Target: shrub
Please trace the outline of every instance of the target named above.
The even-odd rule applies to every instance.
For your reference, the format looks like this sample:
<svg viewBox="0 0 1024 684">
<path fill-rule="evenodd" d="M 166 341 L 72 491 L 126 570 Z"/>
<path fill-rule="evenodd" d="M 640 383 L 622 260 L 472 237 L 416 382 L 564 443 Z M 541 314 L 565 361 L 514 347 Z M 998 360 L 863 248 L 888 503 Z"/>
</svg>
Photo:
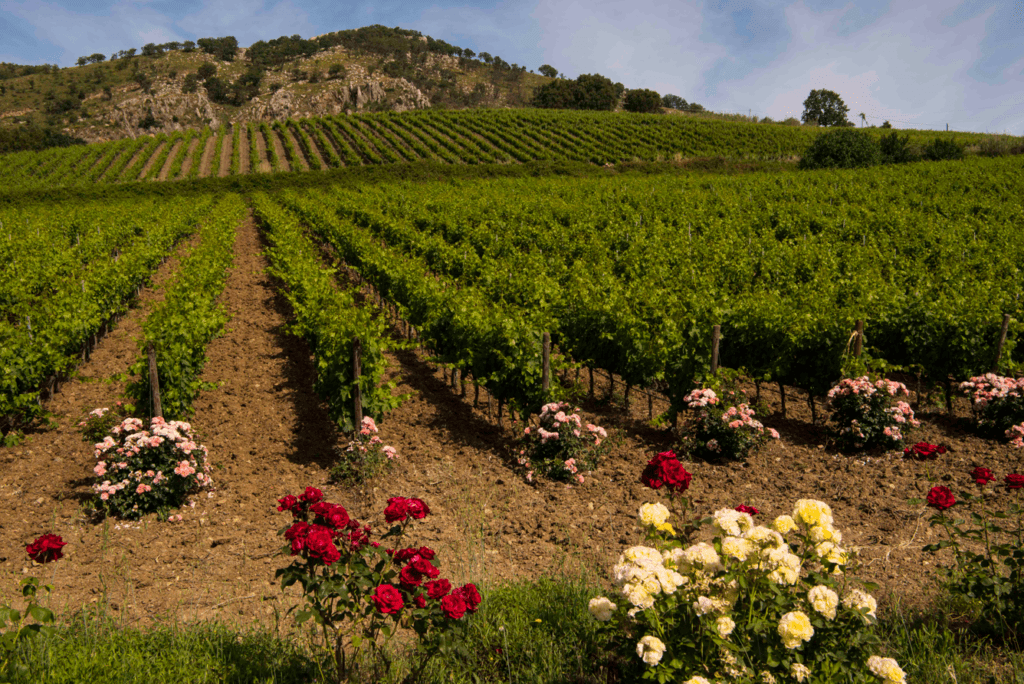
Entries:
<svg viewBox="0 0 1024 684">
<path fill-rule="evenodd" d="M 909 404 L 894 397 L 910 395 L 903 383 L 882 379 L 872 382 L 866 375 L 855 379 L 847 378 L 842 380 L 829 391 L 828 400 L 833 412 L 831 420 L 835 424 L 834 437 L 838 446 L 842 449 L 858 450 L 880 446 L 884 448 L 894 448 L 902 446 L 905 436 L 902 431 L 908 425 L 915 427 L 919 425 Z"/>
<path fill-rule="evenodd" d="M 330 470 L 331 480 L 338 482 L 358 482 L 370 479 L 386 471 L 397 456 L 397 452 L 394 447 L 386 445 L 379 436 L 379 431 L 372 417 L 365 416 L 359 431 L 341 454 L 339 461 Z"/>
<path fill-rule="evenodd" d="M 957 497 L 945 486 L 933 486 L 927 497 L 927 505 L 936 510 L 930 521 L 932 526 L 943 527 L 948 539 L 923 547 L 926 551 L 934 553 L 942 549 L 951 549 L 953 556 L 953 567 L 940 570 L 945 586 L 949 593 L 977 606 L 978 614 L 972 626 L 973 631 L 998 638 L 1018 640 L 1024 635 L 1024 556 L 1021 552 L 1020 540 L 1024 531 L 1022 524 L 1024 509 L 1017 498 L 1024 485 L 1024 475 L 1011 473 L 1004 476 L 1003 484 L 1015 497 L 1003 511 L 990 508 L 997 494 L 986 489 L 997 477 L 988 469 L 980 466 L 973 469 L 970 475 L 981 494 L 962 493 Z M 952 509 L 964 512 L 951 515 Z"/>
<path fill-rule="evenodd" d="M 99 441 L 117 425 L 134 412 L 135 406 L 118 401 L 113 410 L 106 408 L 98 408 L 90 411 L 78 424 L 86 441 L 95 442 Z"/>
<path fill-rule="evenodd" d="M 662 98 L 657 92 L 647 89 L 627 90 L 625 97 L 623 106 L 626 111 L 641 113 L 651 113 L 660 112 L 662 105 Z"/>
<path fill-rule="evenodd" d="M 524 428 L 523 436 L 517 449 L 517 461 L 526 471 L 526 480 L 532 483 L 534 474 L 538 473 L 552 479 L 575 482 L 582 484 L 584 480 L 583 472 L 594 470 L 604 450 L 603 444 L 607 438 L 607 432 L 601 427 L 588 423 L 584 424 L 579 414 L 579 408 L 570 408 L 569 404 L 558 402 L 544 404 L 540 413 L 537 427 L 528 426 Z"/>
<path fill-rule="evenodd" d="M 950 138 L 935 138 L 932 142 L 925 146 L 923 152 L 923 156 L 927 159 L 932 161 L 953 160 L 960 160 L 964 158 L 965 151 L 963 145 Z"/>
<path fill-rule="evenodd" d="M 1024 447 L 1024 378 L 1017 379 L 989 373 L 982 376 L 973 377 L 960 384 L 960 390 L 969 396 L 978 431 L 985 436 L 1010 438 L 1015 446 Z"/>
<path fill-rule="evenodd" d="M 799 166 L 803 169 L 834 168 L 851 168 L 868 167 L 879 163 L 881 156 L 878 143 L 868 134 L 853 128 L 841 127 L 819 135 L 801 160 Z"/>
<path fill-rule="evenodd" d="M 880 137 L 879 142 L 882 163 L 890 164 L 895 163 L 903 163 L 915 161 L 917 158 L 910 146 L 908 133 L 901 136 L 895 131 Z"/>
<path fill-rule="evenodd" d="M 639 512 L 648 544 L 626 549 L 612 570 L 621 606 L 602 596 L 589 601 L 592 615 L 606 626 L 608 638 L 619 647 L 626 669 L 624 681 L 647 679 L 695 684 L 712 681 L 878 681 L 872 675 L 894 682 L 905 681 L 897 662 L 874 655 L 880 642 L 873 630 L 877 603 L 867 592 L 875 587 L 855 581 L 856 554 L 841 547 L 841 532 L 833 526 L 832 509 L 820 501 L 799 500 L 791 516 L 779 516 L 770 527 L 755 524 L 750 512 L 721 508 L 712 518 L 716 534 L 712 542 L 685 543 L 676 538 L 668 521 L 672 514 L 662 504 L 645 504 Z"/>
<path fill-rule="evenodd" d="M 426 518 L 431 509 L 420 499 L 390 498 L 383 516 L 392 527 L 381 539 L 394 539 L 395 548 L 383 549 L 378 541 L 371 541 L 372 528 L 351 518 L 344 507 L 324 501 L 322 491 L 308 486 L 300 496 L 288 495 L 278 500 L 278 511 L 292 513 L 293 524 L 280 532 L 288 542 L 280 551 L 299 558 L 277 572 L 283 590 L 295 583 L 301 586 L 306 606 L 296 614 L 300 623 L 312 617 L 322 629 L 326 648 L 335 656 L 340 681 L 346 679 L 348 663 L 370 659 L 376 669 L 385 656 L 385 647 L 401 627 L 412 628 L 418 638 L 420 671 L 435 654 L 456 650 L 465 630 L 465 615 L 475 613 L 482 600 L 474 584 L 454 588 L 433 563 L 437 553 L 426 547 L 398 548 L 411 521 Z"/>
<path fill-rule="evenodd" d="M 755 450 L 771 439 L 779 439 L 779 433 L 770 427 L 766 429 L 762 423 L 754 418 L 758 410 L 745 401 L 745 394 L 728 383 L 724 387 L 720 386 L 721 398 L 712 388 L 696 389 L 685 397 L 684 401 L 689 409 L 696 412 L 694 417 L 688 418 L 682 427 L 682 441 L 679 448 L 699 460 L 744 460 Z"/>
<path fill-rule="evenodd" d="M 212 485 L 206 447 L 198 444 L 189 424 L 177 421 L 165 422 L 161 417 L 153 417 L 149 431 L 142 430 L 142 420 L 129 417 L 113 428 L 105 439 L 95 445 L 96 466 L 94 490 L 98 497 L 98 508 L 111 515 L 128 519 L 136 519 L 154 511 L 165 517 L 170 509 L 181 507 L 189 494 Z"/>
<path fill-rule="evenodd" d="M 347 75 L 347 71 L 344 65 L 336 63 L 330 66 L 328 70 L 328 77 L 331 79 L 344 79 Z"/>
</svg>

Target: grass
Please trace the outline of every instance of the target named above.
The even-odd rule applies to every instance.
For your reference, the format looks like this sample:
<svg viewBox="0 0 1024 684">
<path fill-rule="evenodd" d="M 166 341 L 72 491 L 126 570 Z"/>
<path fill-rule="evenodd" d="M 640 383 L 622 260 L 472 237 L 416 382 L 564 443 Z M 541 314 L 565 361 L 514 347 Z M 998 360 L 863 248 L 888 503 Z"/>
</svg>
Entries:
<svg viewBox="0 0 1024 684">
<path fill-rule="evenodd" d="M 38 639 L 19 649 L 16 661 L 26 669 L 11 682 L 79 682 L 131 684 L 230 682 L 289 683 L 335 682 L 331 661 L 305 634 L 282 638 L 266 626 L 240 631 L 217 622 L 186 624 L 164 622 L 145 629 L 123 626 L 101 610 L 83 612 L 62 625 L 52 637 Z M 603 592 L 577 577 L 566 575 L 508 584 L 484 591 L 484 600 L 478 613 L 465 623 L 465 648 L 432 659 L 415 679 L 410 675 L 419 661 L 410 645 L 395 649 L 387 672 L 375 674 L 367 664 L 349 681 L 430 684 L 458 684 L 476 682 L 591 684 L 623 681 L 608 644 L 587 610 L 588 599 Z M 963 612 L 949 597 L 939 599 L 925 610 L 910 609 L 894 598 L 877 626 L 888 656 L 896 658 L 907 673 L 907 681 L 922 684 L 1018 684 L 1024 681 L 1024 655 L 1017 649 L 974 637 L 953 624 Z"/>
</svg>

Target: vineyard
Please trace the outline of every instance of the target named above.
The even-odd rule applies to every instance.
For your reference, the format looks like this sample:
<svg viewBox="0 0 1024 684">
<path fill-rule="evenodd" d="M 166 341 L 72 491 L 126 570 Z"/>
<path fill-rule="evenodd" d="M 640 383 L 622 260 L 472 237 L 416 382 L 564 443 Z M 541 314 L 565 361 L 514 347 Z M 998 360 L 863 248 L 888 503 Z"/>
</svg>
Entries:
<svg viewBox="0 0 1024 684">
<path fill-rule="evenodd" d="M 673 171 L 547 175 L 380 182 L 370 169 L 339 182 L 280 182 L 286 173 L 428 162 L 493 167 L 543 161 L 600 165 L 706 156 L 767 160 L 800 156 L 815 136 L 805 128 L 634 115 L 482 110 L 353 115 L 222 128 L 4 157 L 0 181 L 15 192 L 0 202 L 0 429 L 0 543 L 0 582 L 43 573 L 15 548 L 52 529 L 69 542 L 53 590 L 67 614 L 84 605 L 104 606 L 126 624 L 148 624 L 156 615 L 266 625 L 299 644 L 314 638 L 289 615 L 307 581 L 280 588 L 274 573 L 285 564 L 276 530 L 320 488 L 330 501 L 344 503 L 346 538 L 358 540 L 388 529 L 399 496 L 430 504 L 415 547 L 446 558 L 445 576 L 485 587 L 465 681 L 509 681 L 511 671 L 535 673 L 536 650 L 570 627 L 579 643 L 561 656 L 578 674 L 535 675 L 535 681 L 629 681 L 630 665 L 602 653 L 585 602 L 600 594 L 626 605 L 606 573 L 626 547 L 655 538 L 636 521 L 640 504 L 662 499 L 680 514 L 673 488 L 685 491 L 696 516 L 789 516 L 795 500 L 826 500 L 876 591 L 889 649 L 918 682 L 1010 682 L 1017 651 L 983 642 L 966 657 L 947 637 L 895 637 L 900 610 L 926 610 L 939 590 L 934 567 L 951 558 L 926 548 L 945 537 L 927 518 L 937 482 L 956 487 L 1020 469 L 1020 452 L 1007 435 L 981 432 L 959 383 L 992 371 L 1013 380 L 1021 371 L 1024 169 L 1016 156 L 845 170 L 729 175 Z M 122 520 L 100 515 L 112 483 L 99 480 L 121 463 L 101 461 L 82 431 L 93 408 L 132 404 L 111 410 L 189 422 L 185 451 L 210 450 L 203 488 L 185 503 L 140 510 Z M 909 385 L 903 408 L 924 451 L 882 448 L 856 452 L 836 446 L 834 388 L 853 368 Z M 766 439 L 745 457 L 718 461 L 683 451 L 700 396 L 734 373 L 752 403 L 715 420 L 719 429 L 756 425 Z M 552 458 L 562 478 L 536 476 L 525 450 L 572 439 L 572 419 L 597 455 Z M 332 468 L 374 446 L 387 452 L 383 477 L 339 479 Z M 126 185 L 130 181 L 181 181 L 261 173 L 266 180 L 242 193 L 197 183 Z M 573 577 L 575 594 L 529 602 L 496 598 L 507 585 L 517 592 L 548 591 L 550 576 Z M 299 676 L 296 662 L 250 680 L 324 681 L 320 647 Z M 127 493 L 141 504 L 166 475 L 141 468 Z M 650 471 L 674 449 L 686 466 L 651 485 Z M 984 490 L 985 505 L 1011 505 L 1013 474 L 1002 489 Z M 90 199 L 80 186 L 121 182 L 112 198 Z M 175 476 L 196 475 L 191 461 L 174 459 Z M 439 664 L 422 681 L 456 680 Z M 386 617 L 396 598 L 379 595 L 376 604 Z M 463 611 L 474 612 L 479 601 L 466 589 Z M 847 581 L 822 571 L 815 582 Z"/>
<path fill-rule="evenodd" d="M 172 181 L 255 173 L 273 173 L 423 162 L 464 165 L 521 163 L 535 161 L 569 161 L 602 165 L 636 161 L 660 161 L 699 157 L 775 160 L 801 156 L 818 134 L 814 129 L 771 124 L 757 125 L 667 116 L 536 110 L 470 110 L 347 115 L 206 129 L 69 148 L 11 154 L 0 157 L 0 183 L 12 190 L 140 181 Z M 936 137 L 951 138 L 970 145 L 984 140 L 983 134 L 910 131 L 911 144 L 922 144 Z"/>
</svg>

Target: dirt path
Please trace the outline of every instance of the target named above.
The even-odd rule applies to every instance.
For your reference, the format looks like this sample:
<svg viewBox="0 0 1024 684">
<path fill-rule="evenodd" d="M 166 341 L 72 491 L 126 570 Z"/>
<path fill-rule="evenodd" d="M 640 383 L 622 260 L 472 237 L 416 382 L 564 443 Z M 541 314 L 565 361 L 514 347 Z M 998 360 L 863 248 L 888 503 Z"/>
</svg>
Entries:
<svg viewBox="0 0 1024 684">
<path fill-rule="evenodd" d="M 166 147 L 168 143 L 166 142 L 161 142 L 153 151 L 147 160 L 139 174 L 137 179 L 141 179 L 145 178 L 161 153 Z"/>
<path fill-rule="evenodd" d="M 261 173 L 267 173 L 271 172 L 272 168 L 268 159 L 265 136 L 258 129 L 254 132 L 257 136 L 257 145 L 260 162 L 258 172 Z"/>
<path fill-rule="evenodd" d="M 181 153 L 183 141 L 180 140 L 175 142 L 173 147 L 158 175 L 157 180 L 162 181 L 166 181 L 171 168 L 177 155 Z"/>
<path fill-rule="evenodd" d="M 240 130 L 239 171 L 240 174 L 248 174 L 250 171 L 250 144 L 247 125 L 243 123 Z"/>
<path fill-rule="evenodd" d="M 225 134 L 222 144 L 218 176 L 224 177 L 230 174 L 231 163 L 233 148 L 233 131 L 231 135 Z"/>
<path fill-rule="evenodd" d="M 193 163 L 195 163 L 196 153 L 196 149 L 199 143 L 199 137 L 194 137 L 190 142 L 185 154 L 186 155 L 182 165 L 181 170 L 177 178 L 186 178 Z"/>
<path fill-rule="evenodd" d="M 199 171 L 198 177 L 205 178 L 210 176 L 212 165 L 212 159 L 214 154 L 216 142 L 216 133 L 213 133 L 207 140 L 201 155 Z"/>
</svg>

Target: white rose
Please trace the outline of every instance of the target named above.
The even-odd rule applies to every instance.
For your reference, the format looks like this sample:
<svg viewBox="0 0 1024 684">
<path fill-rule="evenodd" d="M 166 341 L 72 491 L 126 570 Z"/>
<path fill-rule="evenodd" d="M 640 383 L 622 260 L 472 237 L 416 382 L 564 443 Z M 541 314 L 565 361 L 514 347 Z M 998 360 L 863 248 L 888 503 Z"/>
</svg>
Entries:
<svg viewBox="0 0 1024 684">
<path fill-rule="evenodd" d="M 810 677 L 811 673 L 810 669 L 801 663 L 794 663 L 791 670 L 793 678 L 798 682 L 804 682 Z"/>
<path fill-rule="evenodd" d="M 883 679 L 886 684 L 905 684 L 906 680 L 904 671 L 899 667 L 898 662 L 891 658 L 884 658 L 877 656 L 870 656 L 867 662 L 869 669 L 877 676 Z"/>
<path fill-rule="evenodd" d="M 649 666 L 653 666 L 658 664 L 661 660 L 666 648 L 664 643 L 656 637 L 649 635 L 642 638 L 637 646 L 637 655 Z"/>
<path fill-rule="evenodd" d="M 842 599 L 842 605 L 849 608 L 859 611 L 866 608 L 865 621 L 869 622 L 876 617 L 877 603 L 875 599 L 870 595 L 858 589 L 853 589 Z"/>
<path fill-rule="evenodd" d="M 728 637 L 733 631 L 736 625 L 734 621 L 727 616 L 723 616 L 716 619 L 715 629 L 719 636 L 724 639 Z"/>
<path fill-rule="evenodd" d="M 664 524 L 670 516 L 670 510 L 661 503 L 648 503 L 641 506 L 639 512 L 640 521 L 647 526 L 657 528 Z"/>
<path fill-rule="evenodd" d="M 599 597 L 590 600 L 588 607 L 592 616 L 599 621 L 604 622 L 608 622 L 611 618 L 617 606 L 606 597 Z"/>
<path fill-rule="evenodd" d="M 833 521 L 831 508 L 823 502 L 807 499 L 801 499 L 796 502 L 794 510 L 793 517 L 807 527 L 812 527 L 818 525 L 830 525 Z"/>
<path fill-rule="evenodd" d="M 722 553 L 741 562 L 746 560 L 755 549 L 752 543 L 747 539 L 740 537 L 735 537 L 729 536 L 722 539 Z"/>
<path fill-rule="evenodd" d="M 839 604 L 839 598 L 836 592 L 824 585 L 817 585 L 810 590 L 808 594 L 808 599 L 815 610 L 826 617 L 827 619 L 832 620 L 836 617 L 836 611 Z"/>
<path fill-rule="evenodd" d="M 782 638 L 784 646 L 788 649 L 795 649 L 803 642 L 809 641 L 814 636 L 814 630 L 807 615 L 800 611 L 795 611 L 784 614 L 780 620 L 778 627 L 778 632 Z"/>
<path fill-rule="evenodd" d="M 787 515 L 783 515 L 776 518 L 772 525 L 773 529 L 782 534 L 786 534 L 795 529 L 796 529 L 796 523 L 793 517 Z"/>
</svg>

